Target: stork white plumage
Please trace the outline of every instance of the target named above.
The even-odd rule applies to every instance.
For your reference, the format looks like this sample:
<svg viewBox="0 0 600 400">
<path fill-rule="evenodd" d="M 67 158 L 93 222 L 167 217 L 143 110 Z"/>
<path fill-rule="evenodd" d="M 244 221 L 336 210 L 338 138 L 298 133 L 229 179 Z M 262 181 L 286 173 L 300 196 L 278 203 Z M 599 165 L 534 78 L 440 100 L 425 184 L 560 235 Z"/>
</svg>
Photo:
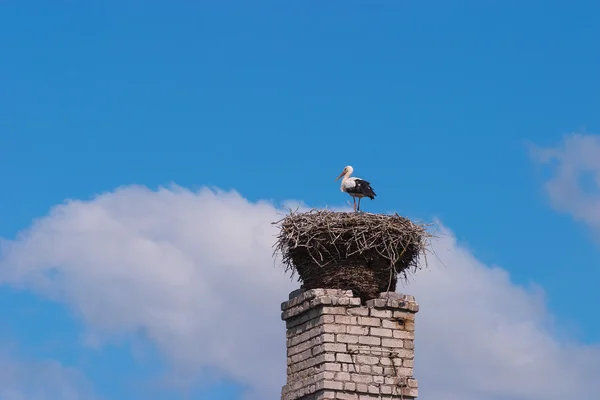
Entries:
<svg viewBox="0 0 600 400">
<path fill-rule="evenodd" d="M 352 166 L 348 165 L 336 179 L 337 180 L 343 177 L 341 185 L 341 191 L 349 194 L 354 200 L 353 207 L 355 211 L 360 211 L 360 200 L 364 197 L 369 197 L 372 201 L 376 195 L 371 187 L 369 182 L 357 177 L 350 177 L 354 170 Z M 358 199 L 358 207 L 357 204 L 356 199 Z"/>
</svg>

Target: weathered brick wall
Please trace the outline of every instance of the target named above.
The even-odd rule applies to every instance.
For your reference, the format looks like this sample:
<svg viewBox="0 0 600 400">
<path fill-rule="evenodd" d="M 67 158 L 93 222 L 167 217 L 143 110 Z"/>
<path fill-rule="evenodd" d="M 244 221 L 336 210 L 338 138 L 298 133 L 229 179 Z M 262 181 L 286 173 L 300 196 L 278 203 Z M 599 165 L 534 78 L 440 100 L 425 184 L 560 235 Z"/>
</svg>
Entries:
<svg viewBox="0 0 600 400">
<path fill-rule="evenodd" d="M 352 292 L 334 289 L 315 289 L 306 291 L 298 290 L 291 293 L 289 301 L 282 303 L 282 319 L 286 321 L 287 335 L 287 382 L 282 391 L 282 400 L 341 400 L 412 399 L 418 396 L 418 383 L 413 377 L 414 355 L 414 321 L 418 306 L 413 297 L 392 292 L 381 293 L 379 299 L 370 300 L 363 307 L 359 298 L 353 296 Z"/>
</svg>

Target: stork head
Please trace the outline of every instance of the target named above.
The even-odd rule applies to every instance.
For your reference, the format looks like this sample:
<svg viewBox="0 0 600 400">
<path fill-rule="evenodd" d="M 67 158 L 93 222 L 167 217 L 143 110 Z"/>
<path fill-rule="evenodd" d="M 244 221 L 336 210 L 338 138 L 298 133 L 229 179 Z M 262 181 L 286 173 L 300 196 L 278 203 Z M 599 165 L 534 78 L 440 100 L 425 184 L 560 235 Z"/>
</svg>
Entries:
<svg viewBox="0 0 600 400">
<path fill-rule="evenodd" d="M 353 171 L 353 167 L 349 165 L 345 167 L 341 173 L 336 179 L 337 180 L 341 178 L 342 176 L 347 175 L 349 176 Z"/>
</svg>

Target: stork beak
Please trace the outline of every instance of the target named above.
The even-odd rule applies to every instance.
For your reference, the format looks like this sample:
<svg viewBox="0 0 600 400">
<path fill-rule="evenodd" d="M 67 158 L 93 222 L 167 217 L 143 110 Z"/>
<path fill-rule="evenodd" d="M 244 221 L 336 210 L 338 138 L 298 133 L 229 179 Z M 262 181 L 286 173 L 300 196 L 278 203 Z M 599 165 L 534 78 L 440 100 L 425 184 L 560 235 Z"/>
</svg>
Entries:
<svg viewBox="0 0 600 400">
<path fill-rule="evenodd" d="M 337 181 L 339 179 L 343 176 L 345 172 L 343 170 L 342 172 L 335 180 Z"/>
</svg>

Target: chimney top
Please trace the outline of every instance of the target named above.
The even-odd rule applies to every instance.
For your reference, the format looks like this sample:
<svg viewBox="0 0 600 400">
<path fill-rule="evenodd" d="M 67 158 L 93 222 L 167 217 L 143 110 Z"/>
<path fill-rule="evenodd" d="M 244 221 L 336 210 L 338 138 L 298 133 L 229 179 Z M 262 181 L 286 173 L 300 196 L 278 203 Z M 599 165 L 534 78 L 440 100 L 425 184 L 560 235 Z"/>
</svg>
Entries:
<svg viewBox="0 0 600 400">
<path fill-rule="evenodd" d="M 281 305 L 282 319 L 286 321 L 287 335 L 287 382 L 282 391 L 282 400 L 337 400 L 415 399 L 418 395 L 418 381 L 413 377 L 414 359 L 414 323 L 419 307 L 413 296 L 392 292 L 383 292 L 363 305 L 360 298 L 354 296 L 351 290 L 333 289 L 300 289 L 290 293 L 290 299 Z"/>
</svg>

